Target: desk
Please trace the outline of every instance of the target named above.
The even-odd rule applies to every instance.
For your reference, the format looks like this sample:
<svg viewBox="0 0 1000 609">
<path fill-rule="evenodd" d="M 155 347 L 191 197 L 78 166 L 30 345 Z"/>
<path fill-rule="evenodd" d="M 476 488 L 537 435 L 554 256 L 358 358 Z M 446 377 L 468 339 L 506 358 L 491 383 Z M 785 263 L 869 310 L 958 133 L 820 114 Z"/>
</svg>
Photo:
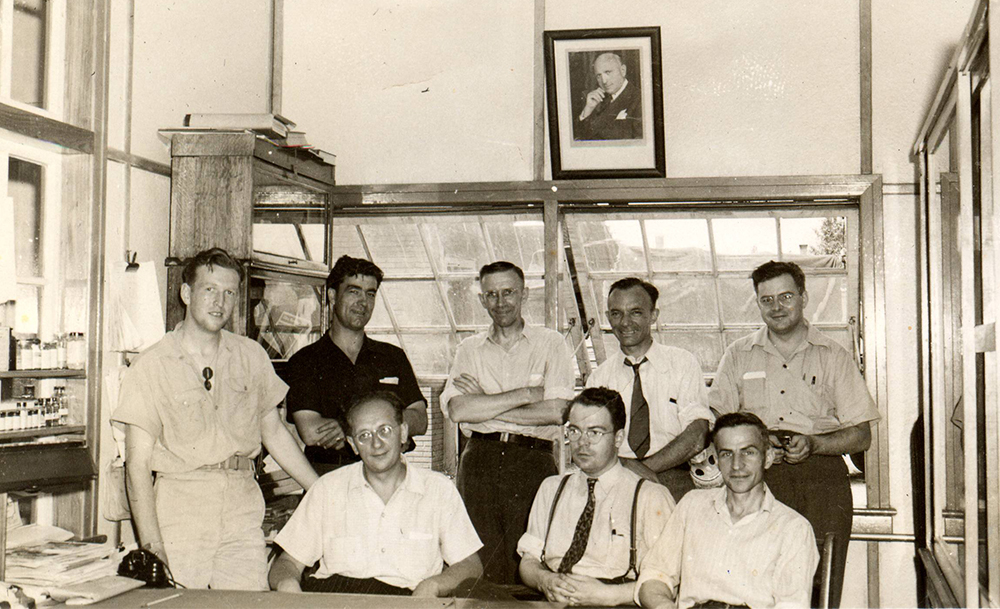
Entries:
<svg viewBox="0 0 1000 609">
<path fill-rule="evenodd" d="M 178 594 L 182 595 L 154 604 L 152 609 L 359 609 L 481 609 L 500 609 L 563 608 L 563 604 L 543 602 L 508 602 L 445 598 L 421 598 L 390 596 L 343 594 L 264 592 L 169 589 L 143 589 L 134 590 L 91 606 L 97 609 L 141 609 L 151 602 Z"/>
</svg>

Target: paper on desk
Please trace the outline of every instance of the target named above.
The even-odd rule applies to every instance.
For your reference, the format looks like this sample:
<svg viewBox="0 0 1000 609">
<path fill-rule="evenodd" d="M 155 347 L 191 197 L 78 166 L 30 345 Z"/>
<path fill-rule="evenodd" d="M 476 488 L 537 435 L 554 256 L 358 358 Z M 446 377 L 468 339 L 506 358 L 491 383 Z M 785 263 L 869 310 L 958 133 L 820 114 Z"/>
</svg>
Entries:
<svg viewBox="0 0 1000 609">
<path fill-rule="evenodd" d="M 8 550 L 21 547 L 44 544 L 48 542 L 60 542 L 69 540 L 74 536 L 72 532 L 55 526 L 36 524 L 27 524 L 8 530 L 7 535 L 7 546 Z"/>
<path fill-rule="evenodd" d="M 137 352 L 151 346 L 165 334 L 165 328 L 162 303 L 154 263 L 150 261 L 141 262 L 138 269 L 126 272 L 127 264 L 123 261 L 111 264 L 110 275 L 108 279 L 111 304 L 108 311 L 109 347 L 111 351 L 128 351 Z"/>
</svg>

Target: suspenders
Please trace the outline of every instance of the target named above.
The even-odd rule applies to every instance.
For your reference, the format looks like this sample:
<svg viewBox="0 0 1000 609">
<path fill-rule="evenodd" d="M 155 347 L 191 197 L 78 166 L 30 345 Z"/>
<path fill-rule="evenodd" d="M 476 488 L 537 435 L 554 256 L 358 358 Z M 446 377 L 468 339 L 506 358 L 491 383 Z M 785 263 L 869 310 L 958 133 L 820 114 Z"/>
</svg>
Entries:
<svg viewBox="0 0 1000 609">
<path fill-rule="evenodd" d="M 600 579 L 605 583 L 618 584 L 637 579 L 638 574 L 637 567 L 637 545 L 636 541 L 637 519 L 637 508 L 639 492 L 642 485 L 646 480 L 641 477 L 636 484 L 632 502 L 630 522 L 630 537 L 629 566 L 624 574 L 615 578 L 607 579 Z M 560 481 L 551 507 L 540 559 L 541 564 L 545 567 L 545 549 L 559 499 L 571 475 L 566 475 Z"/>
</svg>

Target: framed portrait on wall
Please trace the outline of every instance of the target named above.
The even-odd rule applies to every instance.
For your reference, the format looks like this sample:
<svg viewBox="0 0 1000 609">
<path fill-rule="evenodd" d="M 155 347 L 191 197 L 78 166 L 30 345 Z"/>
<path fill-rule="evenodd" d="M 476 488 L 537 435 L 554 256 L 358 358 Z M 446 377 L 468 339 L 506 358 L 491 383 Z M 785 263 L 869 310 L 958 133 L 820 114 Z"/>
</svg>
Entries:
<svg viewBox="0 0 1000 609">
<path fill-rule="evenodd" d="M 546 90 L 552 171 L 554 179 L 647 177 L 665 177 L 665 165 L 660 27 L 545 31 Z"/>
</svg>

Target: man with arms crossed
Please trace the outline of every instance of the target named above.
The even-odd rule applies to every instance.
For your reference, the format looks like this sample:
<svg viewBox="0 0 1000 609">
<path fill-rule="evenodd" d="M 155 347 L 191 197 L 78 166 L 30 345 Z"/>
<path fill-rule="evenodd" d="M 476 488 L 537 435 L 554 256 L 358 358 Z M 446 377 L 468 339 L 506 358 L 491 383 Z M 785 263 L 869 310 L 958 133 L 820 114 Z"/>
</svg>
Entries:
<svg viewBox="0 0 1000 609">
<path fill-rule="evenodd" d="M 344 255 L 337 260 L 326 281 L 331 316 L 329 332 L 316 342 L 295 353 L 288 361 L 289 390 L 287 398 L 288 416 L 307 446 L 305 453 L 319 474 L 323 474 L 341 465 L 356 462 L 359 457 L 347 447 L 343 427 L 343 408 L 356 398 L 372 391 L 387 390 L 396 394 L 407 406 L 403 415 L 413 436 L 427 432 L 426 405 L 408 358 L 400 347 L 368 338 L 364 330 L 374 311 L 376 295 L 383 277 L 381 269 L 368 260 L 354 258 Z"/>
<path fill-rule="evenodd" d="M 704 449 L 712 415 L 708 407 L 706 389 L 700 365 L 694 355 L 682 349 L 654 342 L 650 326 L 656 323 L 658 290 L 651 284 L 632 276 L 614 282 L 609 291 L 607 316 L 619 344 L 619 352 L 608 357 L 588 378 L 587 387 L 604 386 L 617 390 L 627 405 L 628 419 L 625 433 L 626 441 L 621 444 L 619 452 L 625 466 L 637 474 L 666 485 L 677 500 L 695 486 L 685 465 L 688 460 Z"/>
<path fill-rule="evenodd" d="M 641 91 L 626 79 L 626 67 L 617 53 L 608 52 L 597 56 L 592 67 L 599 87 L 587 93 L 585 105 L 575 123 L 577 140 L 605 140 L 638 139 L 643 137 Z"/>
<path fill-rule="evenodd" d="M 266 555 L 262 528 L 264 500 L 254 476 L 253 461 L 264 444 L 281 467 L 306 489 L 317 477 L 281 420 L 276 409 L 288 388 L 275 374 L 265 350 L 257 343 L 224 330 L 233 313 L 243 276 L 243 266 L 218 247 L 198 253 L 185 265 L 180 295 L 187 310 L 182 324 L 140 355 L 128 369 L 122 383 L 120 404 L 112 420 L 125 427 L 127 488 L 129 503 L 140 544 L 168 563 L 175 580 L 188 588 L 266 589 Z"/>
<path fill-rule="evenodd" d="M 514 584 L 518 565 L 517 543 L 524 531 L 533 498 L 543 479 L 558 472 L 553 456 L 553 442 L 561 440 L 560 422 L 567 401 L 573 397 L 574 376 L 571 352 L 557 331 L 526 325 L 520 313 L 528 294 L 521 269 L 509 262 L 501 261 L 485 265 L 480 272 L 480 300 L 493 322 L 488 330 L 464 340 L 459 346 L 441 400 L 443 413 L 459 426 L 468 439 L 459 464 L 457 484 L 484 547 L 482 554 L 486 579 L 497 584 Z"/>
<path fill-rule="evenodd" d="M 616 606 L 633 603 L 638 564 L 656 542 L 675 505 L 668 490 L 661 485 L 647 483 L 639 476 L 623 467 L 618 458 L 618 448 L 625 440 L 625 407 L 618 392 L 604 387 L 586 389 L 571 401 L 565 416 L 565 432 L 569 441 L 573 462 L 580 470 L 566 476 L 553 476 L 543 482 L 533 504 L 526 533 L 520 539 L 518 550 L 521 555 L 520 573 L 525 584 L 543 592 L 548 600 L 578 605 Z"/>
<path fill-rule="evenodd" d="M 733 607 L 774 608 L 809 607 L 812 578 L 819 560 L 812 527 L 804 517 L 775 499 L 764 482 L 765 470 L 773 463 L 774 451 L 769 442 L 767 427 L 751 413 L 733 413 L 718 418 L 714 432 L 714 441 L 725 486 L 721 488 L 693 490 L 681 500 L 656 544 L 641 564 L 642 569 L 637 584 L 637 599 L 643 607 L 687 609 L 691 607 L 713 609 Z"/>
<path fill-rule="evenodd" d="M 765 479 L 776 498 L 808 518 L 821 545 L 827 532 L 835 533 L 831 581 L 831 607 L 838 607 L 852 524 L 853 505 L 847 468 L 842 455 L 867 450 L 871 440 L 871 424 L 880 418 L 853 358 L 845 349 L 810 325 L 803 316 L 808 300 L 803 271 L 794 263 L 769 261 L 752 272 L 758 308 L 766 326 L 728 346 L 709 394 L 710 406 L 719 414 L 741 411 L 755 413 L 770 429 L 770 440 L 776 449 L 776 461 Z"/>
<path fill-rule="evenodd" d="M 400 456 L 409 430 L 403 416 L 403 404 L 393 392 L 381 391 L 361 397 L 346 408 L 347 442 L 362 460 L 323 476 L 306 495 L 275 541 L 286 551 L 272 565 L 269 581 L 273 589 L 290 592 L 311 591 L 424 596 L 450 596 L 462 581 L 468 589 L 483 570 L 476 552 L 482 546 L 455 487 L 444 475 L 410 465 Z M 305 567 L 319 561 L 316 574 L 301 578 Z"/>
</svg>

